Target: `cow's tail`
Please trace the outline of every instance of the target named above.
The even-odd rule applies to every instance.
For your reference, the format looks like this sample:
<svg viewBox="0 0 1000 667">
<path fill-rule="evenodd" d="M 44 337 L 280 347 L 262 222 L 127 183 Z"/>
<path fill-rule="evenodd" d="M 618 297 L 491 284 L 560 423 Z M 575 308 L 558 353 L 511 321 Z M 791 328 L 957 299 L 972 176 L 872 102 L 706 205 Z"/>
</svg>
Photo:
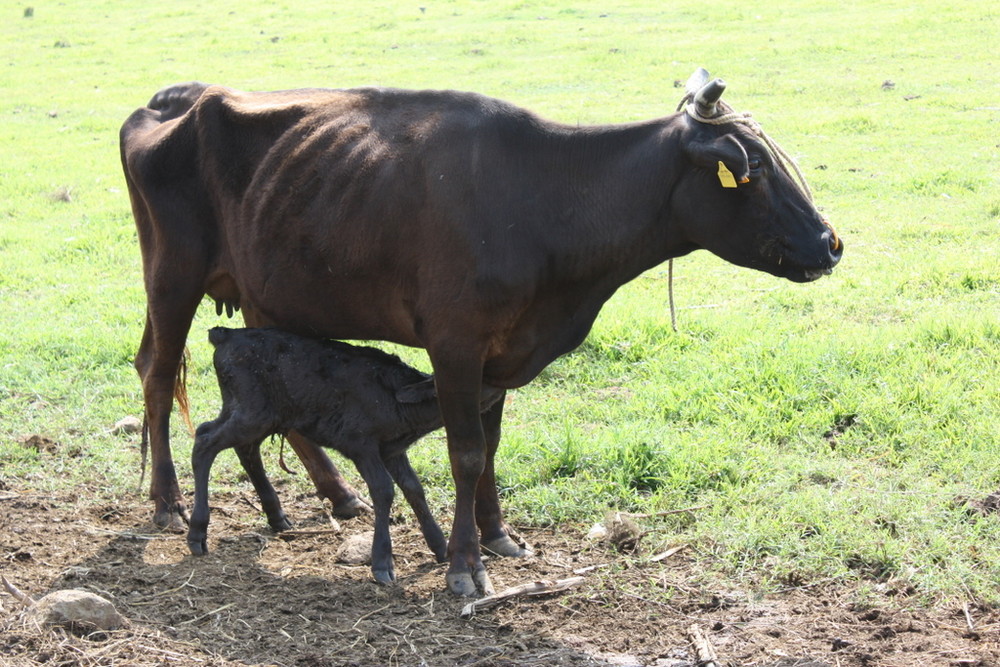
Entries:
<svg viewBox="0 0 1000 667">
<path fill-rule="evenodd" d="M 181 416 L 185 423 L 192 438 L 196 432 L 190 417 L 189 402 L 186 386 L 187 372 L 187 363 L 190 357 L 190 353 L 187 347 L 185 347 L 178 368 L 174 389 L 174 397 L 177 403 Z"/>
</svg>

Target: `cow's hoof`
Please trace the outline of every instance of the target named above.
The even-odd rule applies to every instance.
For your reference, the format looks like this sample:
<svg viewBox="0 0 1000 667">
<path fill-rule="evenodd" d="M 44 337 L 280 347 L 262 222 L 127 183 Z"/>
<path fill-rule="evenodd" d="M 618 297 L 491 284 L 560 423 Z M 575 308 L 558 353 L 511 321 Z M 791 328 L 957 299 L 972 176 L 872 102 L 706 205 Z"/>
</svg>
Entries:
<svg viewBox="0 0 1000 667">
<path fill-rule="evenodd" d="M 178 533 L 182 533 L 186 532 L 188 528 L 187 524 L 188 518 L 183 506 L 175 506 L 168 509 L 154 511 L 153 524 L 165 532 Z"/>
<path fill-rule="evenodd" d="M 518 544 L 515 540 L 506 535 L 499 538 L 482 542 L 481 547 L 482 552 L 487 555 L 494 555 L 506 557 L 525 557 L 534 555 L 534 551 L 527 545 Z"/>
<path fill-rule="evenodd" d="M 208 554 L 207 542 L 207 538 L 194 538 L 187 541 L 190 552 L 196 556 L 202 556 Z"/>
<path fill-rule="evenodd" d="M 372 574 L 376 582 L 381 585 L 389 586 L 393 586 L 396 580 L 392 570 L 377 570 L 373 569 Z"/>
<path fill-rule="evenodd" d="M 333 506 L 332 512 L 337 518 L 348 519 L 354 518 L 362 514 L 373 513 L 372 507 L 355 495 Z"/>
<path fill-rule="evenodd" d="M 464 597 L 476 597 L 480 595 L 486 596 L 493 595 L 495 591 L 485 569 L 485 568 L 472 572 L 449 572 L 446 576 L 446 580 L 448 588 L 453 594 Z"/>
<path fill-rule="evenodd" d="M 291 529 L 293 525 L 287 518 L 284 514 L 268 521 L 271 528 L 275 533 L 279 533 Z"/>
</svg>

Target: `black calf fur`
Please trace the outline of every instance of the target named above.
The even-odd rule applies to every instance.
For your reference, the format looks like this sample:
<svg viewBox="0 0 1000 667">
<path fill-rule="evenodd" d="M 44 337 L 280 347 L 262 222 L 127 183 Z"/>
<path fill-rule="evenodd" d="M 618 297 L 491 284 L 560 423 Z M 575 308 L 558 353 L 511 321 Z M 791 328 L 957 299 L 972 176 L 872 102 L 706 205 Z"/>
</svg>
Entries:
<svg viewBox="0 0 1000 667">
<path fill-rule="evenodd" d="M 232 446 L 255 488 L 272 529 L 279 532 L 291 526 L 266 475 L 260 457 L 260 443 L 269 436 L 295 430 L 321 446 L 334 449 L 353 461 L 369 488 L 375 512 L 375 536 L 372 549 L 372 572 L 377 582 L 388 584 L 394 581 L 389 521 L 394 479 L 416 515 L 424 537 L 440 563 L 446 559 L 446 540 L 428 508 L 422 486 L 409 462 L 406 451 L 416 440 L 443 425 L 432 377 L 408 366 L 395 357 L 376 349 L 302 337 L 275 329 L 230 329 L 218 327 L 209 332 L 209 341 L 215 346 L 214 363 L 224 403 L 218 418 L 198 426 L 192 458 L 195 480 L 195 500 L 187 540 L 193 554 L 207 553 L 208 484 L 211 465 L 219 452 Z M 503 394 L 501 390 L 483 390 L 482 408 L 487 409 Z"/>
</svg>

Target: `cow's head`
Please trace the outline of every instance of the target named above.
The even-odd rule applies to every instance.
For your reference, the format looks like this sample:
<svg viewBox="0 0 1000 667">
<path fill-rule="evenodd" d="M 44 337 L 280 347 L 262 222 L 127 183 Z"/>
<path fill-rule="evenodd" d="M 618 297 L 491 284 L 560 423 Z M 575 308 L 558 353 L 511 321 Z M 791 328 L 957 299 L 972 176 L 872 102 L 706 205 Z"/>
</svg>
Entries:
<svg viewBox="0 0 1000 667">
<path fill-rule="evenodd" d="M 709 80 L 706 70 L 698 70 L 687 83 L 689 107 L 679 120 L 683 125 L 681 142 L 686 165 L 671 199 L 673 212 L 683 229 L 686 240 L 731 262 L 799 282 L 811 281 L 830 273 L 842 256 L 843 243 L 813 204 L 806 184 L 789 172 L 798 170 L 794 165 L 747 114 L 736 114 L 720 99 L 726 85 L 721 79 Z"/>
</svg>

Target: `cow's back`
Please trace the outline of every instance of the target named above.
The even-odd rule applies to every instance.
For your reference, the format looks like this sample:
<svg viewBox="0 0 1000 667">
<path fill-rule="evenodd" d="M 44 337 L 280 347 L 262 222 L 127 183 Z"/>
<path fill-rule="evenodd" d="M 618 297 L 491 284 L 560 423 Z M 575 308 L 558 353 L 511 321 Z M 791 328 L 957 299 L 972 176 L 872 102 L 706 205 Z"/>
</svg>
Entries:
<svg viewBox="0 0 1000 667">
<path fill-rule="evenodd" d="M 340 338 L 386 340 L 422 348 L 428 344 L 425 331 L 456 312 L 455 301 L 482 302 L 467 285 L 482 265 L 482 252 L 499 262 L 545 251 L 542 245 L 528 243 L 530 226 L 514 208 L 531 187 L 513 166 L 508 164 L 512 138 L 524 132 L 539 132 L 534 116 L 504 103 L 470 93 L 373 89 L 341 90 L 305 115 L 273 142 L 260 160 L 240 159 L 237 163 L 256 170 L 242 176 L 242 194 L 225 224 L 226 230 L 241 229 L 225 241 L 242 295 L 269 320 L 300 333 Z M 531 271 L 504 271 L 505 275 L 531 281 Z M 511 235 L 509 224 L 520 217 L 523 226 Z M 514 253 L 515 242 L 528 247 Z M 521 137 L 526 146 L 532 146 L 531 137 Z"/>
</svg>

